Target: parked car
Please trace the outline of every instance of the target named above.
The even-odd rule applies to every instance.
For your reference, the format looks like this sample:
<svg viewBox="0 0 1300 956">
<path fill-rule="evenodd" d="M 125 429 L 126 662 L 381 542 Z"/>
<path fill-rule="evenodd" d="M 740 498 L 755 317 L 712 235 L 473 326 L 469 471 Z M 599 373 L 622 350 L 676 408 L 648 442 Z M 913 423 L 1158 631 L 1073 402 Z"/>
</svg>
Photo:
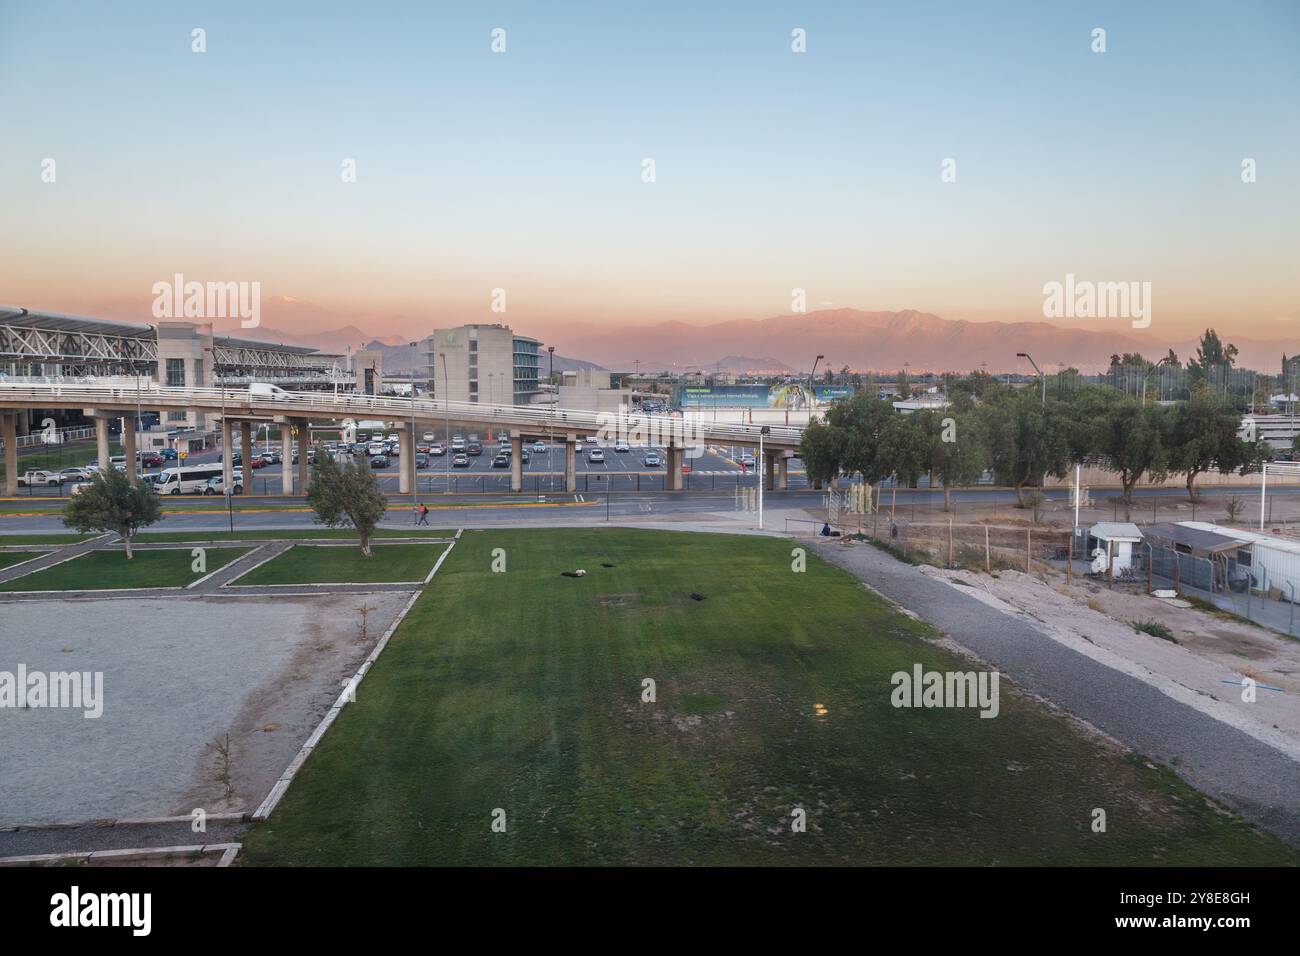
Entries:
<svg viewBox="0 0 1300 956">
<path fill-rule="evenodd" d="M 72 467 L 62 469 L 59 473 L 64 481 L 88 482 L 92 480 L 94 471 L 88 468 Z"/>
<path fill-rule="evenodd" d="M 428 443 L 432 443 L 436 441 L 436 434 L 432 432 L 425 432 L 422 436 L 422 440 Z"/>
<path fill-rule="evenodd" d="M 630 446 L 624 442 L 617 442 L 614 446 L 614 451 L 617 453 L 626 453 L 630 452 Z"/>
<path fill-rule="evenodd" d="M 588 458 L 589 462 L 600 463 L 605 461 L 602 449 L 596 448 L 590 451 Z"/>
<path fill-rule="evenodd" d="M 51 487 L 59 487 L 63 484 L 64 478 L 59 474 L 41 470 L 31 470 L 17 477 L 17 483 L 19 487 L 36 487 L 40 486 Z"/>
<path fill-rule="evenodd" d="M 429 456 L 424 453 L 417 453 L 415 457 L 415 463 L 417 468 L 427 468 L 430 462 Z"/>
<path fill-rule="evenodd" d="M 370 468 L 375 469 L 389 467 L 391 462 L 388 456 L 383 454 L 370 455 Z"/>
<path fill-rule="evenodd" d="M 157 452 L 151 451 L 145 451 L 138 454 L 139 463 L 143 467 L 161 467 L 164 461 L 162 455 Z"/>
<path fill-rule="evenodd" d="M 530 461 L 530 454 L 526 448 L 521 450 L 521 457 L 520 461 L 525 464 Z"/>
<path fill-rule="evenodd" d="M 265 459 L 268 465 L 273 465 L 282 464 L 283 462 L 282 456 L 277 452 L 264 453 L 262 457 Z"/>
<path fill-rule="evenodd" d="M 532 450 L 536 453 L 544 453 L 548 450 L 545 442 L 538 440 L 533 443 Z"/>
<path fill-rule="evenodd" d="M 447 452 L 447 446 L 441 441 L 432 443 L 429 447 L 429 454 L 436 456 L 444 456 Z"/>
<path fill-rule="evenodd" d="M 202 494 L 206 496 L 217 495 L 225 495 L 224 481 L 220 475 L 209 479 L 203 488 Z M 233 476 L 232 483 L 232 494 L 239 495 L 243 493 L 244 489 L 242 479 L 238 476 Z"/>
<path fill-rule="evenodd" d="M 740 464 L 748 468 L 754 466 L 756 461 L 755 457 L 751 454 L 745 454 L 740 459 Z"/>
<path fill-rule="evenodd" d="M 497 454 L 492 461 L 492 468 L 506 468 L 510 466 L 510 458 L 503 454 Z"/>
<path fill-rule="evenodd" d="M 658 467 L 662 465 L 662 461 L 659 455 L 654 452 L 647 454 L 644 460 L 644 465 L 647 467 Z"/>
<path fill-rule="evenodd" d="M 458 468 L 470 466 L 470 461 L 468 456 L 462 453 L 454 456 L 452 460 L 452 466 Z"/>
<path fill-rule="evenodd" d="M 165 461 L 173 461 L 178 460 L 178 451 L 174 448 L 169 447 L 161 450 L 160 454 Z"/>
<path fill-rule="evenodd" d="M 473 456 L 481 456 L 483 452 L 483 448 L 481 442 L 473 441 L 468 444 L 466 451 L 467 454 Z"/>
</svg>

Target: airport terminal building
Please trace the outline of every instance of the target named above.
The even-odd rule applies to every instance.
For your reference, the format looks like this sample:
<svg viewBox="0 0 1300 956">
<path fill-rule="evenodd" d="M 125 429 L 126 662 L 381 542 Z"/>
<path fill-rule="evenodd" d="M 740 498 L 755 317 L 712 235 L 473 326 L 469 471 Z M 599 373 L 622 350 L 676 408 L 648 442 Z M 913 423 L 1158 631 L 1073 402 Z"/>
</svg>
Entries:
<svg viewBox="0 0 1300 956">
<path fill-rule="evenodd" d="M 9 379 L 84 380 L 114 376 L 141 376 L 167 386 L 245 386 L 251 381 L 268 382 L 297 390 L 353 387 L 353 380 L 342 367 L 340 357 L 308 348 L 211 334 L 211 327 L 188 321 L 162 321 L 151 324 L 104 320 L 0 306 L 0 376 Z M 179 428 L 205 427 L 195 412 L 168 412 L 166 424 Z M 25 433 L 24 422 L 19 423 L 20 434 Z"/>
</svg>

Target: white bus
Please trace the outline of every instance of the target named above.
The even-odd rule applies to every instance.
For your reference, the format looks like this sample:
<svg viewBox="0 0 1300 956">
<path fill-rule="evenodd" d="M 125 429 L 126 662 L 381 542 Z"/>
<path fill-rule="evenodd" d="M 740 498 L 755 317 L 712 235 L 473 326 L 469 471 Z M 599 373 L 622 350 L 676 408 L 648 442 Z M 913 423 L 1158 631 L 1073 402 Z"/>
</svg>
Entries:
<svg viewBox="0 0 1300 956">
<path fill-rule="evenodd" d="M 213 464 L 183 467 L 170 467 L 161 471 L 153 484 L 153 491 L 158 494 L 168 494 L 175 495 L 191 493 L 202 493 L 209 479 L 222 476 L 223 472 L 221 462 Z"/>
</svg>

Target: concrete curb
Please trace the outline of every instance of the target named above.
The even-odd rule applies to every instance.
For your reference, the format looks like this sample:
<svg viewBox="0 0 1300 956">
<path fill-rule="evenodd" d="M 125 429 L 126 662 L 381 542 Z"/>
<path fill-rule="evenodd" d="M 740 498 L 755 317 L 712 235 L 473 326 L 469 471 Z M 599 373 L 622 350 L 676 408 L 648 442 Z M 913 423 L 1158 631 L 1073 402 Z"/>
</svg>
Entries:
<svg viewBox="0 0 1300 956">
<path fill-rule="evenodd" d="M 420 590 L 415 592 L 393 621 L 330 709 L 325 715 L 258 808 L 253 812 L 251 819 L 255 822 L 265 821 L 274 810 L 313 751 L 348 702 L 349 696 L 362 681 L 410 610 L 424 592 Z M 455 545 L 454 539 L 443 553 L 425 583 L 431 580 Z"/>
<path fill-rule="evenodd" d="M 0 832 L 27 832 L 49 830 L 165 825 L 182 823 L 189 824 L 193 818 L 189 815 L 146 818 L 101 818 L 79 821 L 58 821 L 40 824 L 22 824 L 0 827 Z M 205 819 L 209 821 L 235 823 L 249 822 L 250 816 L 247 811 L 207 814 Z"/>
<path fill-rule="evenodd" d="M 179 857 L 193 857 L 220 853 L 219 867 L 229 866 L 243 846 L 239 842 L 180 846 L 108 850 L 0 857 L 0 867 L 49 866 L 68 864 L 92 865 L 96 863 L 141 863 L 154 860 L 163 861 Z"/>
</svg>

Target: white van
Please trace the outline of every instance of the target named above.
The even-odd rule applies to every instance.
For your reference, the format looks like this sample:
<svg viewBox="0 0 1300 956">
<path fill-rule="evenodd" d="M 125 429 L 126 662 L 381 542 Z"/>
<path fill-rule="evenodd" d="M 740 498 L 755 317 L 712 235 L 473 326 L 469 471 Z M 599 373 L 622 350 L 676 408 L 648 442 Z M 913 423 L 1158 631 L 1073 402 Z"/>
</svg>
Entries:
<svg viewBox="0 0 1300 956">
<path fill-rule="evenodd" d="M 183 494 L 202 493 L 210 479 L 222 477 L 223 470 L 220 461 L 209 465 L 166 468 L 153 478 L 152 490 L 157 494 L 178 495 Z M 235 470 L 232 475 L 238 476 L 242 473 Z"/>
<path fill-rule="evenodd" d="M 254 382 L 249 385 L 250 398 L 275 401 L 283 401 L 292 397 L 290 393 L 272 384 Z"/>
</svg>

